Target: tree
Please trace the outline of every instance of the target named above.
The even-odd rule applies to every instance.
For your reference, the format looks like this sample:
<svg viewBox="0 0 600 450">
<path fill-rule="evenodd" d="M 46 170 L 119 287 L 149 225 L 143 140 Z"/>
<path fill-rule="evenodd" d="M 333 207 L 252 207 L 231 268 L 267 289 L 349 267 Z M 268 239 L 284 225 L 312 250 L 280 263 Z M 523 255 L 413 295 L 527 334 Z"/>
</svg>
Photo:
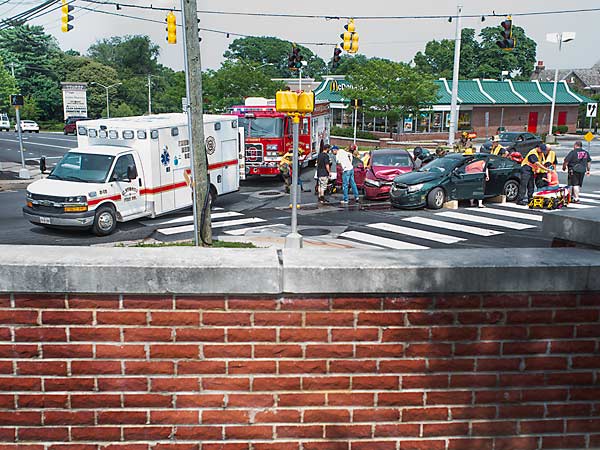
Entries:
<svg viewBox="0 0 600 450">
<path fill-rule="evenodd" d="M 120 103 L 113 111 L 112 109 L 111 117 L 127 117 L 135 115 L 132 109 L 125 103 Z"/>
<path fill-rule="evenodd" d="M 365 55 L 358 54 L 353 56 L 342 55 L 339 64 L 336 68 L 331 71 L 332 74 L 337 74 L 344 75 L 352 72 L 358 67 L 367 63 L 368 59 Z"/>
<path fill-rule="evenodd" d="M 155 74 L 159 66 L 157 61 L 160 51 L 160 47 L 152 42 L 148 36 L 137 35 L 129 36 L 113 37 L 98 41 L 88 48 L 88 56 L 103 64 L 115 68 L 120 74 L 139 75 Z"/>
<path fill-rule="evenodd" d="M 351 83 L 352 87 L 344 89 L 344 98 L 358 98 L 363 99 L 363 108 L 378 116 L 386 116 L 393 121 L 398 121 L 403 117 L 412 114 L 416 114 L 436 101 L 437 97 L 437 88 L 432 79 L 406 64 L 374 58 L 369 60 L 354 71 L 348 74 L 346 79 Z"/>
<path fill-rule="evenodd" d="M 251 96 L 268 97 L 274 97 L 277 90 L 285 88 L 283 82 L 273 82 L 267 74 L 258 68 L 253 70 L 252 67 L 242 62 L 225 61 L 219 70 L 215 71 L 209 71 L 203 74 L 203 87 L 204 105 L 208 112 L 224 112 L 229 107 L 235 104 L 242 104 L 245 97 Z"/>
<path fill-rule="evenodd" d="M 0 58 L 0 112 L 5 112 L 9 109 L 10 105 L 10 95 L 17 93 L 16 83 L 15 80 L 9 72 L 5 68 Z"/>
<path fill-rule="evenodd" d="M 273 37 L 245 37 L 236 39 L 229 45 L 229 49 L 223 55 L 228 61 L 232 62 L 240 60 L 254 63 L 258 65 L 267 64 L 273 64 L 270 68 L 265 71 L 273 77 L 287 78 L 291 76 L 297 76 L 297 73 L 288 69 L 288 58 L 292 51 L 292 43 Z M 303 70 L 303 76 L 319 77 L 326 72 L 326 65 L 324 61 L 307 48 L 298 44 L 300 52 L 307 65 Z"/>
</svg>

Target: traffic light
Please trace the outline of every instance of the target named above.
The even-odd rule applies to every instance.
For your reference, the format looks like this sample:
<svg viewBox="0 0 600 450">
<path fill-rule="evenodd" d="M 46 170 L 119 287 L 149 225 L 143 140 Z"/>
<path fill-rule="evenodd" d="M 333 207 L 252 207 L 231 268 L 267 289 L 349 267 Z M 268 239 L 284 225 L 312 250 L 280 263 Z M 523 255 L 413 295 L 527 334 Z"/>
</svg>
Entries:
<svg viewBox="0 0 600 450">
<path fill-rule="evenodd" d="M 291 70 L 297 70 L 301 68 L 302 68 L 302 61 L 303 57 L 300 53 L 300 49 L 294 44 L 292 44 L 293 46 L 292 52 L 289 57 L 288 60 L 288 68 Z"/>
<path fill-rule="evenodd" d="M 507 15 L 507 19 L 501 23 L 502 29 L 500 33 L 502 39 L 496 42 L 499 48 L 509 51 L 514 49 L 516 44 L 516 40 L 513 36 L 512 23 L 512 17 Z"/>
<path fill-rule="evenodd" d="M 61 13 L 62 11 L 61 24 L 61 28 L 62 32 L 67 32 L 73 29 L 73 27 L 70 23 L 74 18 L 69 13 L 74 9 L 72 5 L 67 4 L 66 0 L 62 0 Z"/>
<path fill-rule="evenodd" d="M 176 44 L 177 40 L 176 33 L 176 17 L 172 10 L 167 15 L 166 19 L 167 25 L 166 29 L 167 33 L 167 40 L 168 44 Z"/>
<path fill-rule="evenodd" d="M 344 27 L 346 31 L 340 35 L 343 41 L 340 45 L 343 49 L 349 53 L 356 53 L 358 50 L 358 42 L 359 38 L 358 33 L 355 32 L 355 27 L 354 20 L 350 19 Z"/>
<path fill-rule="evenodd" d="M 332 68 L 336 68 L 338 66 L 341 59 L 341 57 L 342 49 L 336 46 L 336 47 L 334 50 L 332 62 Z"/>
</svg>

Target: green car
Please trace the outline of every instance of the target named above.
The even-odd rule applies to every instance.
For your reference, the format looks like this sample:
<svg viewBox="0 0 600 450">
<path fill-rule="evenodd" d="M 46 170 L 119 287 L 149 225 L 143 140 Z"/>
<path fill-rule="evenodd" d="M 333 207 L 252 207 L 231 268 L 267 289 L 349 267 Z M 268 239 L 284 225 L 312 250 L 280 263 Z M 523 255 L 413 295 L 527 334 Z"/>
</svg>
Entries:
<svg viewBox="0 0 600 450">
<path fill-rule="evenodd" d="M 518 194 L 521 165 L 509 159 L 489 154 L 476 153 L 471 155 L 455 154 L 450 154 L 434 160 L 418 170 L 395 177 L 390 192 L 391 205 L 398 208 L 418 208 L 426 206 L 431 209 L 440 209 L 446 201 L 455 200 L 481 199 L 505 194 L 507 201 L 515 201 Z M 485 181 L 485 167 L 489 173 L 489 180 Z"/>
</svg>

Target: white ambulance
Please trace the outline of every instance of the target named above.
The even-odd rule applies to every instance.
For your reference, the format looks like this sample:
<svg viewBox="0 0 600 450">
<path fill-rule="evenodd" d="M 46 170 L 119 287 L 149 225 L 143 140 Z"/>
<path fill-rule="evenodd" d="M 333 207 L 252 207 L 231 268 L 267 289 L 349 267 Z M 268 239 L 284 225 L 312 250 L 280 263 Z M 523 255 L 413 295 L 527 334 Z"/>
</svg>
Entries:
<svg viewBox="0 0 600 450">
<path fill-rule="evenodd" d="M 54 168 L 48 177 L 30 184 L 27 189 L 27 204 L 23 209 L 24 216 L 33 224 L 48 227 L 69 227 L 92 228 L 95 234 L 102 236 L 114 232 L 117 223 L 144 217 L 153 217 L 192 206 L 191 173 L 191 159 L 186 115 L 179 113 L 95 120 L 78 123 L 78 147 L 70 150 Z M 240 178 L 246 176 L 243 161 L 243 129 L 239 128 L 237 117 L 228 115 L 212 115 L 204 114 L 205 141 L 210 179 L 210 198 L 212 204 L 217 196 L 238 191 Z"/>
</svg>

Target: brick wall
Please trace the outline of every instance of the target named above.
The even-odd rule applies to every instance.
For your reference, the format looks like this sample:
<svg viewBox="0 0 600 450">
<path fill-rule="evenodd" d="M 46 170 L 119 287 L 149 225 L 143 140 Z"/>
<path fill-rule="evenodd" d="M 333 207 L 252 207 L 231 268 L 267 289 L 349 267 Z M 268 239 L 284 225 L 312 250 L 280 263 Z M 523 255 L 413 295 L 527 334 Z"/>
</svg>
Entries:
<svg viewBox="0 0 600 450">
<path fill-rule="evenodd" d="M 494 295 L 362 298 L 236 298 L 49 295 L 0 295 L 0 439 L 3 450 L 17 444 L 31 450 L 98 450 L 104 448 L 175 450 L 472 450 L 587 448 L 600 447 L 600 294 Z"/>
</svg>

